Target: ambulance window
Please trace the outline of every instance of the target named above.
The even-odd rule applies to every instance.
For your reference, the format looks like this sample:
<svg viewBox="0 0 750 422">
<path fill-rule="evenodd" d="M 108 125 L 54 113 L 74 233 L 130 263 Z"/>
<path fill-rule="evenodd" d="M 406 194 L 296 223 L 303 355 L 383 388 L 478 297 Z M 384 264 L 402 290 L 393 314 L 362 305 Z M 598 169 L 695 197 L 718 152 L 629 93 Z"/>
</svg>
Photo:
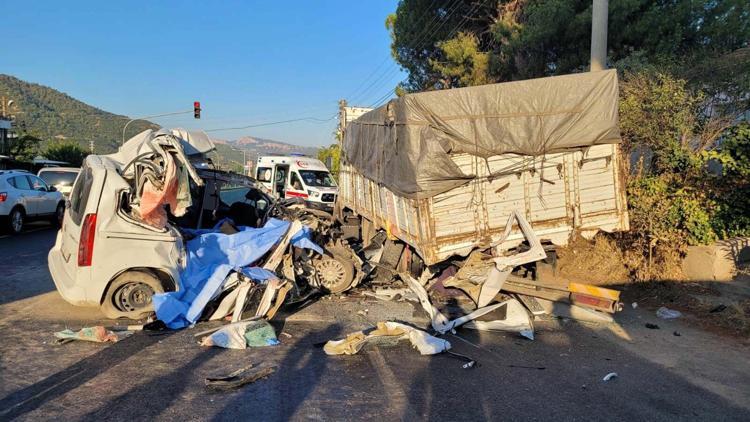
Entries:
<svg viewBox="0 0 750 422">
<path fill-rule="evenodd" d="M 303 189 L 303 185 L 299 177 L 296 172 L 292 172 L 291 175 L 291 179 L 290 183 L 293 189 L 297 190 L 301 190 Z"/>
<path fill-rule="evenodd" d="M 259 167 L 257 170 L 257 180 L 261 182 L 271 182 L 272 172 L 271 168 L 265 167 Z"/>
</svg>

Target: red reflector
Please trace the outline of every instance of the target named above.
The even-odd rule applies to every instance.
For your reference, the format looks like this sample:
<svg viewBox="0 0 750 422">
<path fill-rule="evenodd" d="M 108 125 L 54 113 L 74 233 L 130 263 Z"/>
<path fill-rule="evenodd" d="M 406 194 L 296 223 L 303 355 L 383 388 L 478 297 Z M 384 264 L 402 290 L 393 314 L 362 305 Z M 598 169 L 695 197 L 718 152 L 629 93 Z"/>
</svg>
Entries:
<svg viewBox="0 0 750 422">
<path fill-rule="evenodd" d="M 7 199 L 7 193 L 5 192 L 1 192 L 0 195 L 0 202 L 5 202 Z"/>
<path fill-rule="evenodd" d="M 95 235 L 97 214 L 86 214 L 82 227 L 79 241 L 78 260 L 78 266 L 91 266 L 92 262 L 92 259 Z"/>
</svg>

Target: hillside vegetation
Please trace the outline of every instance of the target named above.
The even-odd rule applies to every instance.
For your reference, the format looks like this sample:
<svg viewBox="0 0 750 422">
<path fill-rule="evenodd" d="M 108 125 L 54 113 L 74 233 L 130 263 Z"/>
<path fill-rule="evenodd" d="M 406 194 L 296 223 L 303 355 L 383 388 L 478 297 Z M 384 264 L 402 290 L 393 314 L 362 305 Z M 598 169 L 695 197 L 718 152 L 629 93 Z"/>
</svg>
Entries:
<svg viewBox="0 0 750 422">
<path fill-rule="evenodd" d="M 16 114 L 17 127 L 25 127 L 25 132 L 42 140 L 44 145 L 55 140 L 67 139 L 75 141 L 88 149 L 89 143 L 93 139 L 96 153 L 110 153 L 116 151 L 122 139 L 122 129 L 130 117 L 110 113 L 84 103 L 66 94 L 51 88 L 37 84 L 26 82 L 12 76 L 0 74 L 0 95 L 17 103 L 12 111 Z M 135 121 L 128 128 L 128 137 L 149 128 L 155 128 L 159 126 L 147 121 Z"/>
</svg>

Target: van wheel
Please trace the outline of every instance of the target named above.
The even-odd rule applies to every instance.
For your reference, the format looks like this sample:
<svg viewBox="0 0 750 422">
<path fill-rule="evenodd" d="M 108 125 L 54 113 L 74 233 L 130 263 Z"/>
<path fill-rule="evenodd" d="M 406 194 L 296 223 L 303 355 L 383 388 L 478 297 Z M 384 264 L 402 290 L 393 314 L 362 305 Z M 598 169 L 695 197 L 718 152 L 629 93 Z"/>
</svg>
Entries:
<svg viewBox="0 0 750 422">
<path fill-rule="evenodd" d="M 159 278 L 149 272 L 133 270 L 134 271 L 127 271 L 117 277 L 110 285 L 106 293 L 102 304 L 101 309 L 105 316 L 110 319 L 125 318 L 136 320 L 146 317 L 154 311 L 152 301 L 153 294 L 165 292 Z"/>
<path fill-rule="evenodd" d="M 55 213 L 51 218 L 50 221 L 53 226 L 58 228 L 62 226 L 65 210 L 65 202 L 61 202 L 57 205 Z"/>
<path fill-rule="evenodd" d="M 22 230 L 25 223 L 25 214 L 22 208 L 16 206 L 10 213 L 8 217 L 6 230 L 12 234 L 19 234 Z"/>
</svg>

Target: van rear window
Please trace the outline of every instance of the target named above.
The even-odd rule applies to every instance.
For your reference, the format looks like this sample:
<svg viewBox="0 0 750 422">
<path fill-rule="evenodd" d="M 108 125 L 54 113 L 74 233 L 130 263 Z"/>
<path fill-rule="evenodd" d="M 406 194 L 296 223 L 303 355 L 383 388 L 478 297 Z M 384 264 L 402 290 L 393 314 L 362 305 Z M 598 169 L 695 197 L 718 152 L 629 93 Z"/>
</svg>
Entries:
<svg viewBox="0 0 750 422">
<path fill-rule="evenodd" d="M 70 207 L 69 211 L 72 219 L 77 225 L 80 225 L 83 218 L 91 189 L 93 180 L 93 173 L 91 168 L 86 167 L 77 179 L 70 196 Z"/>
</svg>

